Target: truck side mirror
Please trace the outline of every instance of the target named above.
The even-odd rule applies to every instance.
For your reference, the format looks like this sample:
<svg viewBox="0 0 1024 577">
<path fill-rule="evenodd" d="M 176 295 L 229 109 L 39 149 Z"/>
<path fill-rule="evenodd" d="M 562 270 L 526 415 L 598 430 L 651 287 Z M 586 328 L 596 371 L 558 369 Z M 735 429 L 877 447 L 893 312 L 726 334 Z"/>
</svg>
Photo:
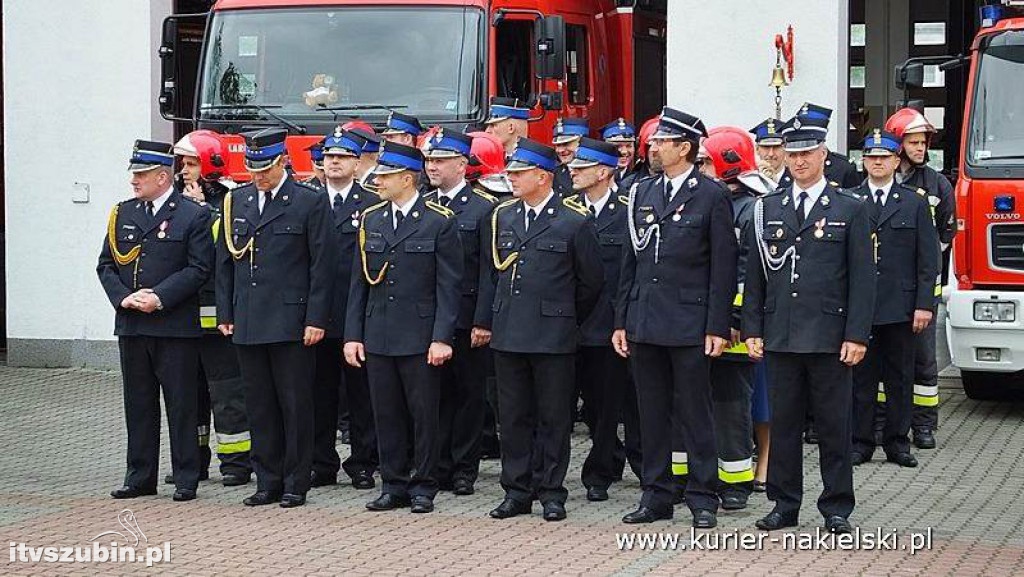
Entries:
<svg viewBox="0 0 1024 577">
<path fill-rule="evenodd" d="M 541 79 L 564 79 L 566 71 L 565 24 L 561 16 L 548 15 L 536 20 L 534 26 L 534 36 L 536 43 L 536 78 Z"/>
<path fill-rule="evenodd" d="M 163 20 L 162 39 L 158 54 L 161 60 L 161 79 L 158 100 L 160 113 L 166 120 L 191 122 L 193 119 L 196 79 L 208 13 L 172 15 Z"/>
<path fill-rule="evenodd" d="M 895 77 L 894 82 L 896 87 L 901 90 L 905 90 L 909 88 L 919 88 L 923 86 L 924 82 L 924 64 L 920 62 L 909 62 L 900 64 L 895 67 Z"/>
</svg>

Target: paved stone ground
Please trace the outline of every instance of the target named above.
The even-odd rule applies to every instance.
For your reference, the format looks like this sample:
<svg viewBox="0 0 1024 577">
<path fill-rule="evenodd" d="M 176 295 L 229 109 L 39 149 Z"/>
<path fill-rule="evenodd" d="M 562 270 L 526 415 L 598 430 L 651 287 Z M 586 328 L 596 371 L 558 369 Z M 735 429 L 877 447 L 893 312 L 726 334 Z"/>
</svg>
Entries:
<svg viewBox="0 0 1024 577">
<path fill-rule="evenodd" d="M 212 481 L 201 483 L 199 500 L 181 504 L 170 501 L 171 489 L 162 485 L 159 496 L 116 502 L 106 495 L 123 478 L 124 434 L 119 375 L 93 371 L 0 368 L 0 541 L 34 546 L 87 546 L 94 535 L 116 529 L 118 512 L 129 506 L 151 546 L 171 542 L 171 561 L 148 569 L 136 564 L 11 563 L 10 554 L 0 556 L 0 574 L 133 574 L 141 571 L 171 574 L 264 575 L 545 575 L 552 574 L 677 575 L 691 569 L 695 574 L 748 575 L 1024 574 L 1024 500 L 1024 426 L 1024 403 L 978 403 L 966 399 L 952 381 L 944 383 L 939 450 L 917 452 L 922 467 L 909 471 L 879 461 L 855 469 L 859 504 L 852 520 L 864 530 L 932 531 L 931 549 L 911 555 L 909 551 L 793 551 L 770 541 L 762 550 L 620 551 L 615 534 L 630 529 L 618 520 L 635 505 L 640 486 L 632 476 L 613 488 L 610 502 L 587 503 L 578 473 L 588 443 L 580 427 L 574 437 L 567 522 L 546 524 L 538 514 L 506 521 L 490 520 L 485 513 L 500 500 L 497 462 L 485 462 L 476 496 L 439 495 L 436 514 L 414 515 L 407 512 L 369 513 L 362 507 L 377 491 L 360 492 L 346 485 L 312 491 L 308 506 L 290 511 L 276 507 L 246 508 L 240 502 L 253 488 L 223 488 L 214 469 Z M 755 533 L 752 522 L 771 508 L 763 495 L 755 495 L 748 511 L 720 513 L 720 528 L 708 535 Z M 807 499 L 798 531 L 813 533 L 820 520 L 813 502 L 818 491 L 816 451 L 807 447 Z M 690 515 L 682 509 L 676 520 L 639 529 L 680 533 L 688 545 Z"/>
</svg>

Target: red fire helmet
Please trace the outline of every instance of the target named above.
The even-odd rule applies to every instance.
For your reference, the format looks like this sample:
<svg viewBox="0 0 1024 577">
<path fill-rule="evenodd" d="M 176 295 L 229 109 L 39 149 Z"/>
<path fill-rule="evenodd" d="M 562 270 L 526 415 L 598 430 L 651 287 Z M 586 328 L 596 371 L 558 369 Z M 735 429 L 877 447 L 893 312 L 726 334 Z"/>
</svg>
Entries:
<svg viewBox="0 0 1024 577">
<path fill-rule="evenodd" d="M 703 144 L 719 178 L 726 181 L 733 180 L 741 174 L 758 169 L 753 141 L 747 131 L 737 127 L 724 126 L 712 129 Z"/>
<path fill-rule="evenodd" d="M 934 127 L 925 117 L 921 112 L 911 108 L 902 108 L 891 115 L 885 124 L 885 130 L 893 134 L 902 140 L 907 134 L 922 133 L 931 134 L 937 132 Z"/>
<path fill-rule="evenodd" d="M 470 180 L 477 180 L 483 177 L 504 173 L 505 169 L 505 151 L 501 142 L 497 137 L 489 133 L 477 131 L 466 134 L 472 138 L 469 164 L 466 177 Z"/>
<path fill-rule="evenodd" d="M 349 121 L 340 126 L 343 130 L 350 131 L 357 129 L 362 130 L 370 134 L 377 134 L 373 127 L 369 124 L 365 122 L 361 121 Z"/>
<path fill-rule="evenodd" d="M 642 126 L 638 134 L 638 149 L 637 154 L 646 160 L 650 137 L 656 132 L 658 124 L 660 120 L 660 116 L 656 116 L 647 120 Z"/>
<path fill-rule="evenodd" d="M 204 129 L 191 132 L 178 141 L 174 147 L 174 154 L 181 156 L 189 156 L 198 158 L 200 163 L 200 176 L 203 180 L 215 181 L 223 177 L 226 165 L 227 149 L 219 134 L 213 131 Z"/>
</svg>

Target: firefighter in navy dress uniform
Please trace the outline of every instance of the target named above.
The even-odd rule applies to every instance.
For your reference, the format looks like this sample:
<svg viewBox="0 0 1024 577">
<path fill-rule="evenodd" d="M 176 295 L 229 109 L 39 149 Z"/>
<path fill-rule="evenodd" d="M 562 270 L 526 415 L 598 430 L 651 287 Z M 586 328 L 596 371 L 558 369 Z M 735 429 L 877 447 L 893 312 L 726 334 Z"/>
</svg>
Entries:
<svg viewBox="0 0 1024 577">
<path fill-rule="evenodd" d="M 917 467 L 917 460 L 910 452 L 908 435 L 912 425 L 915 337 L 932 322 L 933 289 L 939 266 L 938 240 L 925 190 L 913 189 L 895 182 L 894 176 L 899 164 L 900 141 L 896 135 L 876 130 L 863 141 L 864 164 L 869 176 L 865 183 L 848 191 L 859 196 L 872 207 L 876 251 L 877 293 L 870 344 L 864 362 L 854 368 L 855 394 L 853 447 L 852 461 L 855 466 L 870 461 L 875 445 L 873 426 L 878 383 L 882 383 L 885 396 L 885 422 L 883 445 L 887 460 L 904 467 Z"/>
<path fill-rule="evenodd" d="M 772 424 L 767 486 L 769 499 L 776 502 L 773 511 L 755 523 L 761 530 L 774 530 L 797 525 L 802 497 L 803 452 L 801 434 L 809 407 L 818 429 L 823 492 L 817 502 L 827 531 L 846 534 L 852 530 L 848 520 L 854 506 L 851 448 L 852 367 L 862 361 L 868 342 L 874 305 L 875 281 L 870 206 L 858 197 L 831 186 L 824 177 L 826 122 L 820 118 L 795 118 L 785 140 L 788 167 L 795 183 L 759 199 L 754 209 L 754 232 L 747 248 L 752 260 L 746 269 L 742 330 L 750 357 L 760 360 L 767 350 Z"/>
<path fill-rule="evenodd" d="M 453 360 L 442 367 L 439 438 L 440 446 L 437 477 L 442 490 L 450 490 L 457 495 L 472 495 L 479 471 L 481 438 L 486 410 L 486 380 L 489 363 L 487 341 L 478 334 L 476 339 L 472 338 L 472 325 L 479 293 L 481 241 L 482 232 L 497 199 L 486 192 L 476 190 L 465 180 L 473 139 L 467 135 L 451 129 L 439 129 L 426 145 L 426 172 L 433 190 L 423 196 L 451 211 L 457 227 L 464 260 L 463 272 L 460 281 L 460 301 L 453 346 Z"/>
<path fill-rule="evenodd" d="M 607 501 L 610 484 L 621 479 L 625 463 L 622 441 L 617 437 L 620 418 L 624 421 L 626 438 L 632 447 L 637 444 L 639 422 L 635 391 L 628 373 L 628 362 L 617 355 L 611 344 L 611 337 L 614 327 L 614 304 L 621 264 L 623 246 L 627 243 L 626 198 L 615 194 L 612 187 L 622 158 L 616 145 L 583 137 L 570 166 L 577 195 L 573 198 L 593 216 L 600 246 L 605 280 L 600 299 L 594 310 L 583 322 L 580 328 L 580 346 L 577 355 L 577 382 L 586 406 L 592 441 L 592 447 L 583 464 L 581 475 L 589 501 Z M 630 451 L 630 463 L 636 471 L 642 469 L 639 454 Z"/>
<path fill-rule="evenodd" d="M 852 188 L 862 183 L 863 177 L 847 157 L 832 151 L 828 151 L 824 166 L 825 178 L 832 186 L 840 188 Z M 826 129 L 831 119 L 832 110 L 822 106 L 809 103 L 804 103 L 793 118 L 804 120 L 811 119 L 816 122 L 824 122 Z M 791 186 L 793 178 L 787 169 L 779 179 L 780 186 Z M 792 119 L 786 124 L 787 128 L 792 128 Z"/>
<path fill-rule="evenodd" d="M 579 145 L 580 138 L 589 135 L 589 129 L 587 120 L 583 118 L 559 118 L 553 128 L 552 144 L 556 152 L 559 164 L 554 173 L 553 187 L 556 193 L 562 197 L 568 197 L 574 194 L 572 183 L 572 179 L 568 165 L 572 160 Z"/>
<path fill-rule="evenodd" d="M 501 97 L 492 97 L 490 101 L 489 116 L 484 122 L 486 132 L 493 135 L 499 139 L 505 151 L 505 156 L 509 158 L 514 150 L 519 138 L 524 138 L 528 136 L 528 123 L 531 109 L 527 103 L 517 98 Z"/>
<path fill-rule="evenodd" d="M 313 457 L 315 349 L 329 323 L 336 258 L 330 227 L 330 210 L 326 195 L 289 177 L 284 170 L 286 130 L 271 128 L 245 134 L 245 162 L 254 184 L 237 188 L 225 198 L 217 276 L 217 301 L 218 327 L 223 334 L 232 334 L 247 389 L 246 394 L 252 440 L 252 459 L 257 478 L 257 491 L 242 502 L 250 507 L 277 503 L 286 508 L 304 505 L 310 484 Z"/>
<path fill-rule="evenodd" d="M 117 500 L 157 493 L 160 433 L 160 394 L 163 390 L 170 440 L 175 502 L 195 499 L 200 470 L 197 407 L 199 379 L 199 349 L 202 330 L 199 321 L 199 291 L 209 275 L 214 262 L 209 210 L 174 190 L 172 145 L 165 143 L 138 140 L 135 144 L 129 167 L 135 198 L 116 204 L 109 217 L 107 231 L 97 268 L 99 279 L 116 312 L 115 325 L 122 370 L 127 441 L 127 469 L 123 486 L 110 493 Z"/>
<path fill-rule="evenodd" d="M 490 331 L 497 377 L 502 461 L 501 483 L 506 497 L 489 515 L 501 519 L 531 512 L 533 499 L 540 499 L 546 521 L 560 521 L 566 518 L 564 480 L 569 464 L 578 326 L 597 305 L 603 282 L 601 256 L 593 224 L 586 210 L 570 199 L 563 201 L 551 187 L 557 160 L 553 149 L 530 140 L 520 139 L 507 168 L 516 198 L 497 205 L 485 232 L 485 254 L 481 255 L 481 291 L 474 322 L 479 331 Z"/>
<path fill-rule="evenodd" d="M 639 406 L 643 454 L 642 497 L 638 509 L 622 518 L 625 523 L 648 523 L 673 517 L 675 497 L 674 471 L 679 472 L 678 465 L 686 465 L 689 475 L 685 496 L 696 528 L 711 528 L 717 526 L 717 459 L 708 358 L 720 356 L 729 340 L 731 307 L 736 291 L 737 244 L 728 194 L 721 184 L 700 174 L 695 165 L 699 140 L 708 134 L 700 118 L 665 106 L 656 132 L 651 138 L 651 154 L 660 161 L 664 175 L 639 182 L 629 190 L 629 221 L 630 243 L 624 251 L 613 338 L 617 353 L 631 359 Z M 684 460 L 673 454 L 673 426 L 680 427 L 687 452 Z"/>
<path fill-rule="evenodd" d="M 354 257 L 345 333 L 345 360 L 354 367 L 366 365 L 378 439 L 382 494 L 365 506 L 372 511 L 386 511 L 410 506 L 413 513 L 433 512 L 438 483 L 435 477 L 438 454 L 437 437 L 442 366 L 452 358 L 463 268 L 463 257 L 453 212 L 419 195 L 416 185 L 424 163 L 419 149 L 386 141 L 375 172 L 381 202 L 364 211 L 360 221 L 358 254 Z"/>
</svg>

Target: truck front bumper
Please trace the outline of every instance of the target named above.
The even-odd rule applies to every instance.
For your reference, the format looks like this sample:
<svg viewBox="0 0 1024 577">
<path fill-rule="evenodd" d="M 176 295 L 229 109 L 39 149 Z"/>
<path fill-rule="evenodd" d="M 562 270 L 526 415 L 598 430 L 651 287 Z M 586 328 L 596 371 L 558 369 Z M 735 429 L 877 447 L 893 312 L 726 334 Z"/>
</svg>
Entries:
<svg viewBox="0 0 1024 577">
<path fill-rule="evenodd" d="M 1024 291 L 974 290 L 958 290 L 952 282 L 946 294 L 946 334 L 953 365 L 963 370 L 993 372 L 1014 372 L 1024 370 Z M 1014 320 L 1002 322 L 975 320 L 975 305 L 979 302 L 1014 303 Z"/>
</svg>

